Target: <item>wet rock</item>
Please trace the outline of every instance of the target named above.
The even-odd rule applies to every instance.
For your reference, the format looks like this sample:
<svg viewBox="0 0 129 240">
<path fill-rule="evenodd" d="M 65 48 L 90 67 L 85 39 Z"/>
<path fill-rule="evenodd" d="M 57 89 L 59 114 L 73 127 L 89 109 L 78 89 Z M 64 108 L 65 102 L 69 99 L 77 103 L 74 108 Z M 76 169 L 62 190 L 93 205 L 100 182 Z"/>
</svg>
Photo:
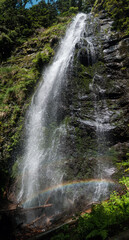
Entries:
<svg viewBox="0 0 129 240">
<path fill-rule="evenodd" d="M 96 74 L 95 75 L 93 81 L 94 84 L 97 84 L 101 86 L 101 88 L 104 84 L 105 86 L 105 79 L 104 81 L 103 76 Z"/>
<path fill-rule="evenodd" d="M 58 43 L 59 39 L 57 36 L 54 36 L 50 41 L 50 46 L 53 47 L 54 47 L 54 45 Z"/>
<path fill-rule="evenodd" d="M 113 146 L 113 148 L 117 153 L 118 154 L 118 158 L 121 160 L 123 160 L 127 159 L 127 155 L 126 155 L 129 149 L 129 143 L 127 142 L 123 142 L 125 143 L 118 142 L 117 144 Z"/>
<path fill-rule="evenodd" d="M 102 53 L 106 54 L 110 54 L 117 51 L 119 49 L 119 45 L 118 44 L 116 45 L 110 46 L 102 51 L 104 52 Z"/>
<path fill-rule="evenodd" d="M 117 97 L 117 99 L 121 97 L 124 93 L 125 91 L 121 86 L 117 85 L 115 87 L 115 84 L 112 88 L 112 89 L 109 90 L 107 94 L 108 94 L 108 98 L 111 99 L 116 99 Z"/>
<path fill-rule="evenodd" d="M 121 141 L 121 144 L 129 140 L 128 128 L 129 114 L 127 110 L 129 104 L 128 85 L 128 67 L 129 63 L 128 56 L 129 38 L 121 39 L 118 33 L 111 32 L 112 22 L 105 14 L 95 21 L 97 21 L 97 30 L 94 26 L 95 22 L 89 23 L 89 27 L 85 32 L 81 40 L 75 47 L 76 51 L 74 65 L 73 67 L 74 71 L 70 70 L 70 83 L 68 91 L 72 121 L 70 121 L 70 129 L 71 129 L 68 142 L 71 149 L 71 154 L 74 159 L 72 162 L 67 165 L 67 169 L 74 178 L 76 174 L 85 177 L 93 176 L 94 168 L 97 160 L 92 156 L 92 151 L 97 151 L 97 130 L 99 133 L 100 140 L 99 144 L 103 146 L 105 140 L 107 148 Z M 90 151 L 91 156 L 84 160 L 83 164 L 81 164 L 80 156 L 88 155 Z M 87 91 L 84 84 L 89 78 L 89 90 Z M 75 167 L 77 158 L 81 165 L 78 165 L 79 173 Z M 97 37 L 95 34 L 95 28 L 98 33 Z M 100 67 L 97 61 L 101 61 Z M 121 153 L 126 150 L 122 149 Z M 104 31 L 108 31 L 106 35 Z M 82 75 L 77 73 L 82 72 Z M 90 161 L 87 159 L 93 159 Z"/>
<path fill-rule="evenodd" d="M 75 48 L 76 49 L 80 49 L 81 48 L 81 44 L 80 43 L 76 43 Z"/>
<path fill-rule="evenodd" d="M 99 18 L 105 20 L 107 18 L 107 14 L 105 10 L 101 10 L 101 12 L 99 13 L 101 13 Z"/>
<path fill-rule="evenodd" d="M 89 59 L 87 49 L 83 47 L 84 48 L 81 48 L 80 52 L 79 50 L 78 58 L 81 64 L 85 65 L 83 66 L 88 66 L 89 65 L 89 61 L 88 57 Z"/>
<path fill-rule="evenodd" d="M 92 80 L 92 77 L 89 73 L 85 72 L 84 71 L 84 76 L 87 77 L 91 78 Z"/>
</svg>

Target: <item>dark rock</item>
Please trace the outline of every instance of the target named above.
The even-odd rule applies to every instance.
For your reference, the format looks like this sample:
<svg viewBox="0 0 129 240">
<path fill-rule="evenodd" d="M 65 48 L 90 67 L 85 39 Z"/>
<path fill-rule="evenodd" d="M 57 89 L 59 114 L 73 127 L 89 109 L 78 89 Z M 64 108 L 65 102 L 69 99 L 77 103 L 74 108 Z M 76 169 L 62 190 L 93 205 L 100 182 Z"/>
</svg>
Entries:
<svg viewBox="0 0 129 240">
<path fill-rule="evenodd" d="M 110 62 L 111 63 L 106 63 L 106 66 L 112 69 L 119 70 L 122 68 L 122 63 Z"/>
<path fill-rule="evenodd" d="M 78 43 L 76 43 L 75 47 L 76 49 L 80 49 L 81 47 L 82 46 Z"/>
<path fill-rule="evenodd" d="M 122 143 L 129 140 L 128 127 L 128 120 L 129 118 L 127 110 L 129 102 L 129 96 L 127 96 L 128 89 L 127 84 L 128 86 L 128 52 L 129 38 L 121 39 L 118 33 L 111 32 L 112 20 L 105 18 L 105 13 L 101 18 L 100 22 L 98 21 L 97 31 L 99 32 L 98 36 L 95 35 L 95 26 L 96 22 L 89 23 L 89 27 L 79 42 L 75 45 L 76 52 L 73 67 L 74 71 L 70 70 L 70 84 L 68 89 L 68 93 L 70 104 L 70 114 L 72 117 L 70 123 L 70 127 L 68 144 L 71 149 L 71 156 L 75 159 L 67 166 L 72 176 L 81 174 L 82 178 L 85 176 L 93 176 L 94 168 L 96 161 L 92 154 L 92 151 L 98 151 L 97 149 L 102 147 L 104 153 L 108 147 L 118 143 L 118 141 Z M 89 154 L 90 150 L 91 151 L 89 159 L 93 159 L 89 162 L 87 158 L 83 161 L 83 165 L 78 165 L 77 169 L 73 166 L 78 164 L 74 162 L 78 157 L 81 163 L 80 156 Z M 89 91 L 86 90 L 83 83 L 89 81 L 86 79 L 90 79 L 89 86 Z M 105 29 L 107 28 L 107 36 L 103 33 L 101 26 Z M 101 62 L 101 66 L 97 65 L 98 58 Z M 106 148 L 103 147 L 106 141 Z M 97 144 L 101 144 L 98 148 Z M 98 140 L 97 133 L 100 139 Z M 83 73 L 82 70 L 82 66 L 83 64 Z M 92 63 L 94 58 L 94 64 Z M 79 74 L 81 72 L 84 74 Z M 79 169 L 79 172 L 76 170 Z M 83 166 L 87 164 L 87 166 Z"/>
<path fill-rule="evenodd" d="M 103 50 L 104 54 L 110 54 L 117 51 L 119 49 L 119 45 L 118 44 L 116 45 L 110 46 L 107 48 Z"/>
<path fill-rule="evenodd" d="M 85 72 L 84 71 L 84 75 L 87 77 L 91 78 L 92 80 L 92 77 L 89 73 Z"/>
<path fill-rule="evenodd" d="M 78 58 L 81 64 L 85 65 L 83 66 L 88 66 L 89 64 L 89 58 L 88 54 L 87 49 L 83 47 L 84 48 L 81 48 L 80 52 L 79 50 Z"/>
<path fill-rule="evenodd" d="M 0 238 L 3 240 L 15 240 L 16 238 L 15 234 L 16 232 L 16 225 L 13 214 L 12 215 L 9 213 L 1 212 L 0 215 Z"/>
<path fill-rule="evenodd" d="M 59 40 L 59 38 L 57 36 L 55 36 L 50 40 L 50 44 L 52 48 L 55 44 L 57 44 Z"/>
<path fill-rule="evenodd" d="M 121 97 L 124 93 L 124 89 L 118 85 L 115 86 L 115 85 L 111 88 L 113 89 L 111 89 L 107 92 L 109 99 L 117 99 Z"/>
<path fill-rule="evenodd" d="M 129 238 L 129 230 L 125 230 L 127 231 L 124 231 L 110 238 L 110 240 L 117 240 L 115 239 L 120 240 L 128 240 Z"/>
<path fill-rule="evenodd" d="M 104 83 L 105 85 L 104 81 L 103 76 L 96 74 L 95 75 L 93 81 L 94 83 L 100 85 L 101 87 Z"/>
<path fill-rule="evenodd" d="M 127 155 L 126 155 L 129 149 L 129 143 L 125 142 L 124 143 L 118 142 L 117 144 L 113 146 L 113 149 L 117 152 L 118 156 L 119 159 L 124 160 L 127 158 Z"/>
</svg>

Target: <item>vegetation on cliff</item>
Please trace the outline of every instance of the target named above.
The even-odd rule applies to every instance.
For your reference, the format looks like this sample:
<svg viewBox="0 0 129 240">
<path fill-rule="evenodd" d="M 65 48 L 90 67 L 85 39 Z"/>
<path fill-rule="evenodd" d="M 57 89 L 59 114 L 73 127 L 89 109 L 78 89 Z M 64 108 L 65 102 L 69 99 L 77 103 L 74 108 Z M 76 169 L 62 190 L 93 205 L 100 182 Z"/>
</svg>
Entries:
<svg viewBox="0 0 129 240">
<path fill-rule="evenodd" d="M 11 164 L 11 155 L 18 143 L 23 125 L 25 111 L 30 103 L 30 98 L 40 77 L 41 71 L 43 67 L 50 62 L 51 59 L 54 55 L 55 49 L 61 37 L 65 32 L 67 26 L 71 20 L 71 16 L 80 10 L 87 11 L 93 6 L 93 11 L 99 12 L 101 10 L 105 10 L 114 21 L 114 28 L 127 34 L 129 34 L 129 20 L 128 16 L 129 6 L 129 0 L 123 1 L 104 0 L 90 1 L 92 0 L 85 1 L 59 0 L 55 3 L 53 0 L 51 4 L 43 1 L 29 9 L 25 9 L 25 1 L 21 1 L 22 4 L 18 4 L 16 0 L 4 0 L 0 5 L 0 58 L 1 66 L 0 70 L 1 104 L 0 116 L 1 132 L 1 138 L 0 181 L 0 194 L 3 196 L 6 191 L 5 183 L 10 175 L 8 171 Z M 53 240 L 58 239 L 105 239 L 112 234 L 113 229 L 117 230 L 120 226 L 120 230 L 126 230 L 126 223 L 129 218 L 129 195 L 127 191 L 124 195 L 120 196 L 115 193 L 111 197 L 110 201 L 107 203 L 103 203 L 97 206 L 93 206 L 92 213 L 79 218 L 78 225 L 75 231 L 70 233 L 66 230 L 59 235 L 52 238 Z M 129 165 L 128 161 L 121 163 L 118 165 L 126 168 L 124 170 L 127 174 Z M 123 183 L 127 185 L 129 179 L 123 179 Z"/>
<path fill-rule="evenodd" d="M 105 10 L 108 14 L 114 21 L 113 25 L 115 29 L 120 30 L 118 31 L 126 32 L 124 33 L 129 34 L 129 19 L 128 15 L 129 11 L 129 0 L 110 0 L 96 0 L 94 5 L 93 7 L 93 11 L 95 11 L 99 13 L 100 10 Z"/>
</svg>

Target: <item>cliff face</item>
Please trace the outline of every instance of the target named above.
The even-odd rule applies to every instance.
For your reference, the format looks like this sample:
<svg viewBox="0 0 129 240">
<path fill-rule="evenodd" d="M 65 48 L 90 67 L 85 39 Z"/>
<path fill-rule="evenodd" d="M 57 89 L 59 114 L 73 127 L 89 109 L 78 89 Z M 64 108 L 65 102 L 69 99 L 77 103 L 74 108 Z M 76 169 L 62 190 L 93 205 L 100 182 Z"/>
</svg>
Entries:
<svg viewBox="0 0 129 240">
<path fill-rule="evenodd" d="M 119 33 L 112 30 L 112 22 L 103 12 L 98 19 L 91 15 L 87 16 L 85 32 L 80 41 L 76 46 L 73 63 L 73 67 L 69 67 L 67 86 L 67 112 L 66 120 L 68 125 L 67 129 L 68 135 L 66 143 L 69 153 L 70 161 L 66 162 L 66 173 L 64 177 L 65 180 L 71 180 L 71 178 L 84 178 L 99 177 L 97 167 L 98 158 L 101 158 L 101 162 L 113 162 L 115 167 L 117 162 L 118 162 L 126 159 L 126 155 L 129 146 L 128 142 L 129 138 L 129 127 L 128 123 L 129 117 L 129 82 L 129 40 L 128 36 L 122 38 Z M 116 169 L 112 174 L 119 172 Z M 104 176 L 109 178 L 108 174 Z"/>
</svg>

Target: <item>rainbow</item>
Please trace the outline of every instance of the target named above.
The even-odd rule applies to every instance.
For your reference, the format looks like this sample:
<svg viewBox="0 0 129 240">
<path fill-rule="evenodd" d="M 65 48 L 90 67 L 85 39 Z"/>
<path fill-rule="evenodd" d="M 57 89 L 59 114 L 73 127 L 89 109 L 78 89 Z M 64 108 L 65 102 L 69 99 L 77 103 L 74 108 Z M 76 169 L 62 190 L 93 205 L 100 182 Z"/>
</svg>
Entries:
<svg viewBox="0 0 129 240">
<path fill-rule="evenodd" d="M 118 183 L 113 180 L 109 179 L 87 179 L 83 180 L 78 180 L 70 181 L 62 183 L 61 183 L 57 185 L 52 186 L 40 191 L 36 194 L 32 196 L 31 197 L 31 198 L 26 200 L 26 201 L 21 202 L 20 205 L 25 205 L 23 204 L 28 203 L 40 195 L 48 193 L 48 194 L 52 192 L 52 191 L 56 191 L 60 189 L 64 189 L 68 187 L 78 187 L 87 185 L 92 184 L 98 183 L 99 185 L 100 183 L 107 184 L 116 184 Z"/>
</svg>

